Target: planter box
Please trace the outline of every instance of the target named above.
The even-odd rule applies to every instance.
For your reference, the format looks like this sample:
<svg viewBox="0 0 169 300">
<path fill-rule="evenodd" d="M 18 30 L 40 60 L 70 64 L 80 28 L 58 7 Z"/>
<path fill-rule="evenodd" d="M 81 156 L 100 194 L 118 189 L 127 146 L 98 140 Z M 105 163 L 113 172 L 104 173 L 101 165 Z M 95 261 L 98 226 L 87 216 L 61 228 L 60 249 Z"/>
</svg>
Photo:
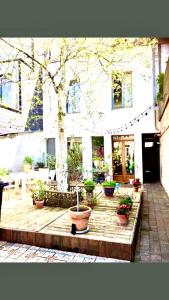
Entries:
<svg viewBox="0 0 169 300">
<path fill-rule="evenodd" d="M 46 191 L 45 194 L 46 197 L 44 205 L 46 206 L 57 207 L 68 208 L 77 204 L 77 196 L 75 192 L 66 192 L 50 191 Z M 81 200 L 81 193 L 79 199 Z"/>
</svg>

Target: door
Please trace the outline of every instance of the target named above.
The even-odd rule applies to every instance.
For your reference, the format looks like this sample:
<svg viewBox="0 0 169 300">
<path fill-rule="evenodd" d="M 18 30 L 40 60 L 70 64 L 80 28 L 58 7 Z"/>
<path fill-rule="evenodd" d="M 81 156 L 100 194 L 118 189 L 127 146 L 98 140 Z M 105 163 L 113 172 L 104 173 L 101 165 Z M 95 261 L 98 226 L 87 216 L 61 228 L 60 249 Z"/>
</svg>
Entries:
<svg viewBox="0 0 169 300">
<path fill-rule="evenodd" d="M 122 136 L 118 137 L 114 136 L 113 139 L 113 156 L 112 154 L 113 162 L 113 178 L 118 182 L 128 182 L 130 178 L 131 179 L 134 178 L 134 140 L 132 136 Z"/>
<path fill-rule="evenodd" d="M 156 135 L 152 134 L 143 134 L 142 139 L 142 143 L 143 163 L 143 182 L 154 182 L 159 181 L 160 176 L 160 172 L 159 153 L 159 139 Z"/>
</svg>

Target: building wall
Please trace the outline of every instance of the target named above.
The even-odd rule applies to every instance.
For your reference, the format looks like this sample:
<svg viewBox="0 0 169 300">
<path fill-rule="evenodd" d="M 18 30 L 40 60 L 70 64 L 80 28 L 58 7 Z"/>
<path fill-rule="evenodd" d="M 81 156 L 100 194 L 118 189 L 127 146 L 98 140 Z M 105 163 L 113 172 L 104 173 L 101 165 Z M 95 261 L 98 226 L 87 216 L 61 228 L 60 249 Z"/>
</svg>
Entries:
<svg viewBox="0 0 169 300">
<path fill-rule="evenodd" d="M 169 123 L 169 101 L 168 104 L 162 117 L 160 124 L 161 133 L 160 144 L 160 166 L 161 182 L 165 189 L 169 196 L 169 182 L 168 177 L 169 179 L 169 161 L 168 156 L 169 158 L 169 127 L 168 129 Z"/>
<path fill-rule="evenodd" d="M 168 157 L 169 149 L 169 60 L 166 67 L 166 68 L 164 80 L 163 99 L 163 104 L 164 106 L 166 102 L 166 105 L 160 121 L 160 130 L 161 134 L 160 141 L 160 172 L 161 182 L 169 196 L 169 179 L 168 181 L 169 175 L 169 161 Z"/>
<path fill-rule="evenodd" d="M 146 48 L 143 47 L 142 54 L 137 53 L 135 58 L 134 53 L 130 53 L 131 60 L 122 66 L 121 69 L 132 71 L 132 87 L 133 107 L 129 108 L 112 109 L 112 90 L 111 79 L 102 74 L 94 81 L 93 79 L 93 86 L 89 93 L 89 87 L 86 82 L 84 86 L 82 84 L 81 109 L 81 113 L 67 114 L 66 119 L 65 134 L 68 136 L 82 137 L 84 157 L 84 168 L 88 167 L 91 171 L 92 165 L 92 157 L 91 155 L 92 151 L 91 136 L 104 136 L 104 148 L 105 162 L 112 163 L 110 156 L 112 155 L 112 147 L 111 136 L 113 135 L 108 132 L 126 124 L 136 117 L 154 103 L 153 92 L 152 54 L 152 49 L 148 47 Z M 156 133 L 154 111 L 152 110 L 148 115 L 143 117 L 140 121 L 117 134 L 120 135 L 134 135 L 135 143 L 135 176 L 143 180 L 142 159 L 142 133 Z M 89 78 L 94 78 L 94 71 L 92 69 Z M 95 71 L 95 75 L 99 73 L 96 66 Z M 144 56 L 144 61 L 140 58 Z M 87 97 L 88 93 L 91 97 Z"/>
<path fill-rule="evenodd" d="M 32 133 L 26 133 L 12 134 L 6 137 L 0 137 L 0 150 L 1 148 L 0 154 L 1 152 L 0 159 L 0 166 L 1 168 L 5 168 L 14 172 L 21 171 L 23 171 L 23 161 L 25 156 L 29 156 L 33 157 L 34 161 L 34 163 L 42 159 L 43 157 L 43 153 L 46 153 L 46 141 L 40 132 L 36 132 Z"/>
</svg>

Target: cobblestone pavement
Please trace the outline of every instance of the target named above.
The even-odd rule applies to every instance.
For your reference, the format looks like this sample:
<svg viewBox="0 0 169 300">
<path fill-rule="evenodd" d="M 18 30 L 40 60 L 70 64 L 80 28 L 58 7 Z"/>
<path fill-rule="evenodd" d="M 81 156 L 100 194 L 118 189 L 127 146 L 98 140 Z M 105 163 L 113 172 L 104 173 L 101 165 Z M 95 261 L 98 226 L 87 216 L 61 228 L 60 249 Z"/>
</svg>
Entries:
<svg viewBox="0 0 169 300">
<path fill-rule="evenodd" d="M 169 198 L 160 183 L 154 184 L 144 184 L 143 207 L 142 206 L 141 219 L 137 243 L 135 257 L 135 262 L 140 262 L 144 263 L 149 262 L 155 263 L 162 262 L 169 262 Z"/>
<path fill-rule="evenodd" d="M 115 259 L 86 255 L 84 254 L 79 254 L 71 252 L 67 252 L 54 249 L 41 248 L 24 244 L 10 243 L 0 241 L 0 263 L 36 263 L 123 263 L 128 261 L 124 261 Z"/>
</svg>

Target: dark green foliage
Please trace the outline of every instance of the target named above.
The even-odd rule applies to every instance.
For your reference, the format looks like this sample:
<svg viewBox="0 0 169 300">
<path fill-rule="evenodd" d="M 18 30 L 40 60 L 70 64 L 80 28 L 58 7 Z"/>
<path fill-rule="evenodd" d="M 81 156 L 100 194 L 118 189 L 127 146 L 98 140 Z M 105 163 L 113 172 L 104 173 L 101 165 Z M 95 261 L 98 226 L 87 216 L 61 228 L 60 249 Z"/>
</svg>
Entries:
<svg viewBox="0 0 169 300">
<path fill-rule="evenodd" d="M 55 168 L 56 163 L 56 159 L 54 155 L 48 154 L 47 155 L 47 165 L 50 170 L 54 170 Z"/>
<path fill-rule="evenodd" d="M 67 162 L 68 166 L 69 179 L 74 180 L 79 180 L 82 174 L 82 149 L 80 145 L 78 144 L 73 144 L 73 147 L 69 149 L 68 150 Z"/>
<path fill-rule="evenodd" d="M 160 73 L 157 78 L 158 88 L 157 99 L 156 99 L 158 102 L 162 100 L 163 100 L 163 92 L 164 78 L 164 73 Z"/>
<path fill-rule="evenodd" d="M 36 187 L 33 189 L 32 194 L 32 199 L 35 201 L 41 201 L 45 200 L 45 185 L 43 181 L 42 180 L 38 180 L 37 183 Z"/>
<path fill-rule="evenodd" d="M 33 158 L 30 156 L 25 156 L 24 161 L 24 163 L 26 163 L 30 165 L 34 164 L 33 163 Z"/>
<path fill-rule="evenodd" d="M 84 185 L 89 186 L 95 186 L 95 182 L 94 181 L 90 179 L 86 179 L 84 182 Z"/>
<path fill-rule="evenodd" d="M 116 181 L 112 180 L 110 181 L 104 181 L 102 184 L 103 187 L 115 187 L 116 183 Z"/>
</svg>

